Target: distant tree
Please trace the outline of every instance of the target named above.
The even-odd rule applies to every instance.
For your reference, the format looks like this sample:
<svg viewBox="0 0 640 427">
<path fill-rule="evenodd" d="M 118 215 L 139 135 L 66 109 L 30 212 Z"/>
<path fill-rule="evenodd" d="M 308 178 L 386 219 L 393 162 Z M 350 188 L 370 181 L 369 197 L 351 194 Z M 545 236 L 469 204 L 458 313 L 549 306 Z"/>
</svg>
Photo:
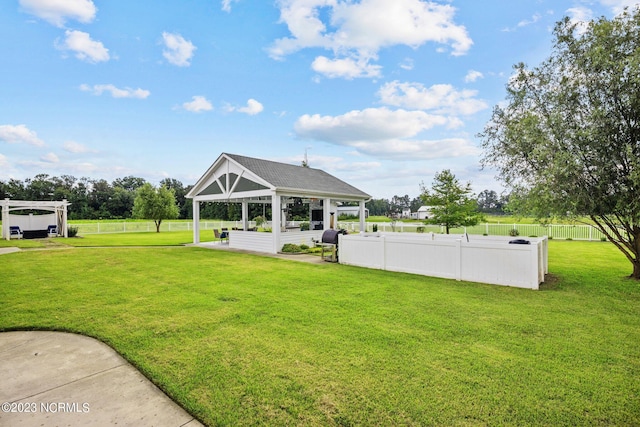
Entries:
<svg viewBox="0 0 640 427">
<path fill-rule="evenodd" d="M 125 189 L 119 186 L 117 186 L 112 188 L 112 192 L 109 198 L 102 207 L 106 211 L 105 213 L 110 218 L 131 218 L 136 193 Z"/>
<path fill-rule="evenodd" d="M 483 217 L 478 211 L 478 207 L 477 202 L 471 190 L 471 184 L 462 185 L 456 177 L 452 174 L 450 170 L 445 170 L 436 174 L 431 189 L 425 187 L 424 183 L 421 184 L 422 198 L 424 204 L 431 207 L 432 216 L 427 222 L 445 226 L 447 235 L 451 229 L 456 227 L 476 225 Z"/>
<path fill-rule="evenodd" d="M 113 188 L 108 181 L 102 179 L 90 181 L 91 190 L 89 194 L 89 205 L 92 210 L 94 219 L 104 219 L 112 217 L 110 211 L 109 213 L 108 202 L 113 196 Z"/>
<path fill-rule="evenodd" d="M 9 198 L 9 192 L 8 187 L 6 183 L 2 181 L 0 181 L 0 200 L 2 199 Z"/>
<path fill-rule="evenodd" d="M 511 191 L 510 209 L 542 219 L 557 217 L 574 217 L 588 216 L 595 225 L 627 258 L 633 266 L 632 278 L 640 279 L 640 11 L 637 6 L 610 20 L 600 18 L 579 29 L 568 17 L 557 23 L 554 30 L 555 40 L 551 55 L 540 65 L 531 69 L 522 64 L 517 65 L 507 88 L 507 102 L 494 108 L 492 116 L 481 135 L 485 152 L 482 164 L 497 168 L 500 177 Z"/>
<path fill-rule="evenodd" d="M 147 181 L 143 178 L 131 176 L 126 177 L 117 179 L 112 182 L 112 187 L 120 187 L 126 190 L 135 194 L 138 188 L 142 187 Z"/>
<path fill-rule="evenodd" d="M 25 194 L 26 200 L 41 201 L 48 201 L 53 200 L 54 192 L 55 188 L 53 182 L 49 178 L 49 174 L 38 174 L 32 179 L 26 179 Z"/>
<path fill-rule="evenodd" d="M 5 196 L 12 199 L 23 200 L 28 200 L 25 189 L 25 185 L 23 181 L 11 178 L 5 185 Z"/>
<path fill-rule="evenodd" d="M 156 189 L 150 183 L 146 183 L 138 189 L 134 203 L 133 216 L 137 218 L 149 219 L 153 220 L 156 226 L 156 231 L 160 233 L 160 226 L 162 221 L 166 219 L 174 219 L 178 217 L 179 213 L 178 208 L 176 204 L 174 192 L 163 186 Z"/>
<path fill-rule="evenodd" d="M 478 206 L 478 210 L 483 213 L 498 214 L 504 214 L 505 199 L 506 200 L 504 196 L 500 196 L 493 190 L 487 190 L 489 189 L 483 191 L 478 195 L 477 200 Z"/>
<path fill-rule="evenodd" d="M 410 207 L 411 212 L 417 212 L 418 210 L 423 204 L 422 198 L 419 196 L 412 199 L 409 207 Z"/>
<path fill-rule="evenodd" d="M 365 206 L 369 211 L 370 216 L 385 216 L 389 213 L 390 209 L 390 205 L 389 200 L 385 199 L 371 199 L 370 201 L 366 202 Z"/>
</svg>

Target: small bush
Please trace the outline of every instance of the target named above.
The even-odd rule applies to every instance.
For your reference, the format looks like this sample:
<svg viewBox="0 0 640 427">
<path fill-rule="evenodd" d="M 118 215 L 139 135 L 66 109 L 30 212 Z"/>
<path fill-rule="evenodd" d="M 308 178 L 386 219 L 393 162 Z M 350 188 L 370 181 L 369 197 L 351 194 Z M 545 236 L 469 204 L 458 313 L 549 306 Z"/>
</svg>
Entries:
<svg viewBox="0 0 640 427">
<path fill-rule="evenodd" d="M 373 224 L 373 232 L 377 232 L 378 230 L 378 226 L 377 224 Z"/>
<path fill-rule="evenodd" d="M 416 231 L 419 233 L 424 233 L 425 231 L 425 227 L 421 226 L 417 227 L 416 226 Z"/>
<path fill-rule="evenodd" d="M 518 236 L 519 236 L 519 231 L 515 228 L 514 228 L 509 231 L 509 236 L 513 237 Z"/>
<path fill-rule="evenodd" d="M 607 241 L 607 238 L 606 237 L 602 237 L 601 236 L 600 241 L 605 242 Z"/>
<path fill-rule="evenodd" d="M 67 229 L 68 237 L 76 237 L 76 236 L 78 232 L 78 227 L 76 226 L 68 226 Z"/>
<path fill-rule="evenodd" d="M 310 223 L 308 222 L 304 222 L 300 223 L 300 230 L 303 231 L 308 231 L 310 228 Z"/>
<path fill-rule="evenodd" d="M 259 227 L 260 227 L 267 222 L 266 218 L 262 216 L 257 216 L 252 220 L 256 222 L 256 226 Z"/>
<path fill-rule="evenodd" d="M 301 244 L 300 246 L 299 244 L 299 248 L 304 251 L 308 250 L 309 248 L 309 246 L 305 244 Z"/>
<path fill-rule="evenodd" d="M 301 252 L 301 248 L 300 246 L 295 244 L 287 243 L 288 244 L 284 244 L 281 250 L 281 252 L 286 253 L 296 253 Z"/>
</svg>

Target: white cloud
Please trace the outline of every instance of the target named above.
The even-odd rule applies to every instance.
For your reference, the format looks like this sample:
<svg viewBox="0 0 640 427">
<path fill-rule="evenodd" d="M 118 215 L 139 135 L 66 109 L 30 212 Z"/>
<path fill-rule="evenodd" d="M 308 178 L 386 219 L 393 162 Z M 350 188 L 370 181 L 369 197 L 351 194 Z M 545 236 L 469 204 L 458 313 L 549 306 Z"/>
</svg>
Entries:
<svg viewBox="0 0 640 427">
<path fill-rule="evenodd" d="M 55 153 L 51 152 L 48 153 L 40 157 L 40 160 L 47 163 L 57 163 L 59 162 L 59 158 L 58 157 Z"/>
<path fill-rule="evenodd" d="M 231 12 L 231 4 L 240 0 L 222 0 L 221 2 L 222 6 L 222 10 L 226 12 Z"/>
<path fill-rule="evenodd" d="M 263 111 L 264 108 L 262 104 L 254 99 L 248 99 L 246 107 L 242 107 L 237 109 L 238 112 L 245 113 L 249 115 L 254 115 L 258 114 Z"/>
<path fill-rule="evenodd" d="M 82 153 L 94 152 L 95 151 L 89 149 L 89 148 L 82 144 L 74 141 L 65 141 L 63 144 L 63 149 L 68 152 L 77 154 Z"/>
<path fill-rule="evenodd" d="M 141 89 L 134 89 L 126 87 L 123 89 L 118 88 L 111 84 L 107 84 L 95 85 L 92 87 L 83 83 L 80 87 L 81 90 L 93 93 L 95 95 L 100 95 L 104 92 L 109 92 L 113 98 L 129 98 L 146 99 L 150 95 L 150 91 Z"/>
<path fill-rule="evenodd" d="M 38 138 L 36 132 L 29 129 L 23 124 L 19 125 L 0 125 L 0 140 L 9 143 L 26 143 L 35 146 L 44 146 L 45 142 Z"/>
<path fill-rule="evenodd" d="M 436 126 L 447 126 L 451 120 L 443 116 L 428 114 L 422 111 L 390 110 L 386 108 L 370 109 L 352 111 L 343 115 L 337 116 L 303 115 L 296 122 L 294 126 L 295 132 L 299 138 L 318 140 L 342 146 L 352 147 L 359 153 L 385 158 L 414 160 L 478 154 L 479 150 L 464 138 L 452 138 L 436 140 L 424 140 L 415 138 L 419 134 Z"/>
<path fill-rule="evenodd" d="M 412 0 L 363 0 L 359 2 L 340 0 L 279 0 L 280 22 L 286 24 L 291 36 L 277 39 L 268 50 L 271 57 L 275 59 L 281 59 L 290 54 L 305 48 L 322 48 L 333 51 L 336 59 L 332 60 L 317 58 L 314 62 L 316 71 L 326 70 L 333 76 L 353 77 L 354 65 L 360 65 L 359 70 L 366 70 L 363 66 L 373 59 L 377 59 L 377 52 L 383 48 L 398 45 L 406 45 L 416 48 L 426 43 L 431 42 L 449 47 L 452 55 L 463 55 L 469 50 L 473 43 L 464 26 L 458 25 L 454 22 L 455 7 L 430 1 Z M 370 69 L 366 72 L 358 75 L 374 77 L 379 75 L 379 70 L 374 72 Z M 346 72 L 335 72 L 345 67 L 349 68 Z M 329 16 L 324 21 L 322 16 Z"/>
<path fill-rule="evenodd" d="M 616 14 L 616 15 L 621 13 L 627 7 L 631 8 L 638 7 L 638 0 L 600 0 L 600 3 L 605 6 L 611 8 L 612 12 Z"/>
<path fill-rule="evenodd" d="M 65 33 L 66 38 L 62 44 L 56 42 L 56 48 L 63 50 L 69 50 L 75 52 L 76 57 L 81 60 L 94 63 L 110 60 L 109 50 L 99 41 L 92 40 L 89 34 L 85 32 L 74 30 L 66 30 Z"/>
<path fill-rule="evenodd" d="M 194 112 L 209 111 L 213 109 L 211 102 L 207 100 L 204 96 L 193 96 L 191 102 L 186 102 L 181 105 L 186 111 Z"/>
<path fill-rule="evenodd" d="M 421 111 L 392 110 L 384 108 L 370 108 L 362 110 L 355 110 L 339 116 L 303 115 L 296 121 L 294 128 L 297 135 L 304 138 L 326 141 L 342 145 L 349 145 L 351 141 L 382 140 L 396 138 L 405 138 L 415 136 L 420 132 L 436 126 L 442 126 L 447 124 L 447 118 L 436 115 L 431 115 Z"/>
<path fill-rule="evenodd" d="M 197 48 L 191 42 L 186 40 L 179 34 L 175 34 L 163 32 L 162 36 L 165 47 L 163 51 L 163 55 L 171 64 L 182 67 L 186 66 L 190 66 L 190 61 L 193 56 L 194 52 Z"/>
<path fill-rule="evenodd" d="M 312 69 L 317 72 L 324 75 L 329 78 L 342 78 L 351 79 L 361 77 L 380 77 L 381 66 L 368 64 L 368 59 L 358 58 L 330 59 L 324 56 L 319 56 L 312 62 Z"/>
<path fill-rule="evenodd" d="M 0 167 L 3 169 L 5 169 L 9 167 L 10 166 L 7 157 L 0 153 Z"/>
<path fill-rule="evenodd" d="M 393 81 L 385 84 L 379 90 L 378 95 L 383 103 L 394 106 L 414 109 L 427 110 L 433 110 L 438 113 L 444 114 L 463 115 L 470 115 L 489 107 L 484 101 L 475 98 L 477 91 L 473 90 L 456 90 L 453 86 L 446 84 L 440 84 L 434 85 L 428 88 L 419 83 L 401 83 L 397 81 Z"/>
<path fill-rule="evenodd" d="M 399 65 L 402 69 L 407 70 L 412 70 L 414 67 L 414 63 L 413 59 L 409 58 L 405 58 L 405 60 Z"/>
<path fill-rule="evenodd" d="M 484 74 L 480 72 L 475 70 L 469 70 L 466 76 L 465 77 L 464 81 L 468 83 L 477 81 L 479 79 L 484 78 Z"/>
<path fill-rule="evenodd" d="M 541 16 L 539 13 L 535 13 L 530 19 L 526 19 L 521 21 L 517 24 L 517 27 L 523 27 L 534 24 L 540 20 Z"/>
<path fill-rule="evenodd" d="M 19 0 L 20 6 L 28 13 L 36 16 L 58 27 L 63 27 L 67 19 L 72 19 L 84 23 L 89 23 L 94 19 L 97 10 L 94 4 L 91 0 Z"/>
</svg>

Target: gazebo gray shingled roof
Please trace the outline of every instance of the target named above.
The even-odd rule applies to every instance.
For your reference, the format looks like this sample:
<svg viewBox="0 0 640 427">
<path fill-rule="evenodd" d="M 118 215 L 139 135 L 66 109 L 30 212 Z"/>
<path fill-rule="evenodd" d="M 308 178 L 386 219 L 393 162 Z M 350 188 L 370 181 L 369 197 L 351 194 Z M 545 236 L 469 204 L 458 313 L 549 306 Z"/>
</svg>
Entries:
<svg viewBox="0 0 640 427">
<path fill-rule="evenodd" d="M 224 154 L 272 185 L 278 189 L 288 189 L 306 192 L 340 194 L 351 197 L 355 196 L 359 198 L 371 198 L 368 194 L 337 178 L 322 170 L 283 163 L 233 154 L 223 153 Z"/>
</svg>

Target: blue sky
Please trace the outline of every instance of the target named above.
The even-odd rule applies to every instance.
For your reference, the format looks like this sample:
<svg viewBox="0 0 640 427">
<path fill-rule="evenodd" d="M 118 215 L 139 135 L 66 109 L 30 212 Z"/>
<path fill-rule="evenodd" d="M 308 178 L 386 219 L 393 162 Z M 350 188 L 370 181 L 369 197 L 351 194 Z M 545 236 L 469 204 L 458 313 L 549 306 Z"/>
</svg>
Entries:
<svg viewBox="0 0 640 427">
<path fill-rule="evenodd" d="M 533 67 L 550 54 L 553 23 L 567 16 L 575 20 L 614 16 L 635 0 L 539 0 L 535 1 L 475 0 L 426 1 L 418 0 L 162 0 L 5 0 L 0 11 L 2 72 L 0 91 L 0 180 L 29 178 L 41 173 L 111 180 L 133 174 L 156 184 L 166 176 L 193 185 L 222 151 L 300 165 L 306 150 L 310 166 L 323 169 L 378 198 L 407 194 L 417 197 L 421 181 L 430 186 L 436 172 L 449 168 L 462 182 L 470 181 L 476 193 L 486 189 L 501 190 L 492 170 L 480 170 L 481 143 L 475 136 L 489 119 L 493 106 L 505 99 L 505 87 L 515 63 L 524 62 Z"/>
</svg>

